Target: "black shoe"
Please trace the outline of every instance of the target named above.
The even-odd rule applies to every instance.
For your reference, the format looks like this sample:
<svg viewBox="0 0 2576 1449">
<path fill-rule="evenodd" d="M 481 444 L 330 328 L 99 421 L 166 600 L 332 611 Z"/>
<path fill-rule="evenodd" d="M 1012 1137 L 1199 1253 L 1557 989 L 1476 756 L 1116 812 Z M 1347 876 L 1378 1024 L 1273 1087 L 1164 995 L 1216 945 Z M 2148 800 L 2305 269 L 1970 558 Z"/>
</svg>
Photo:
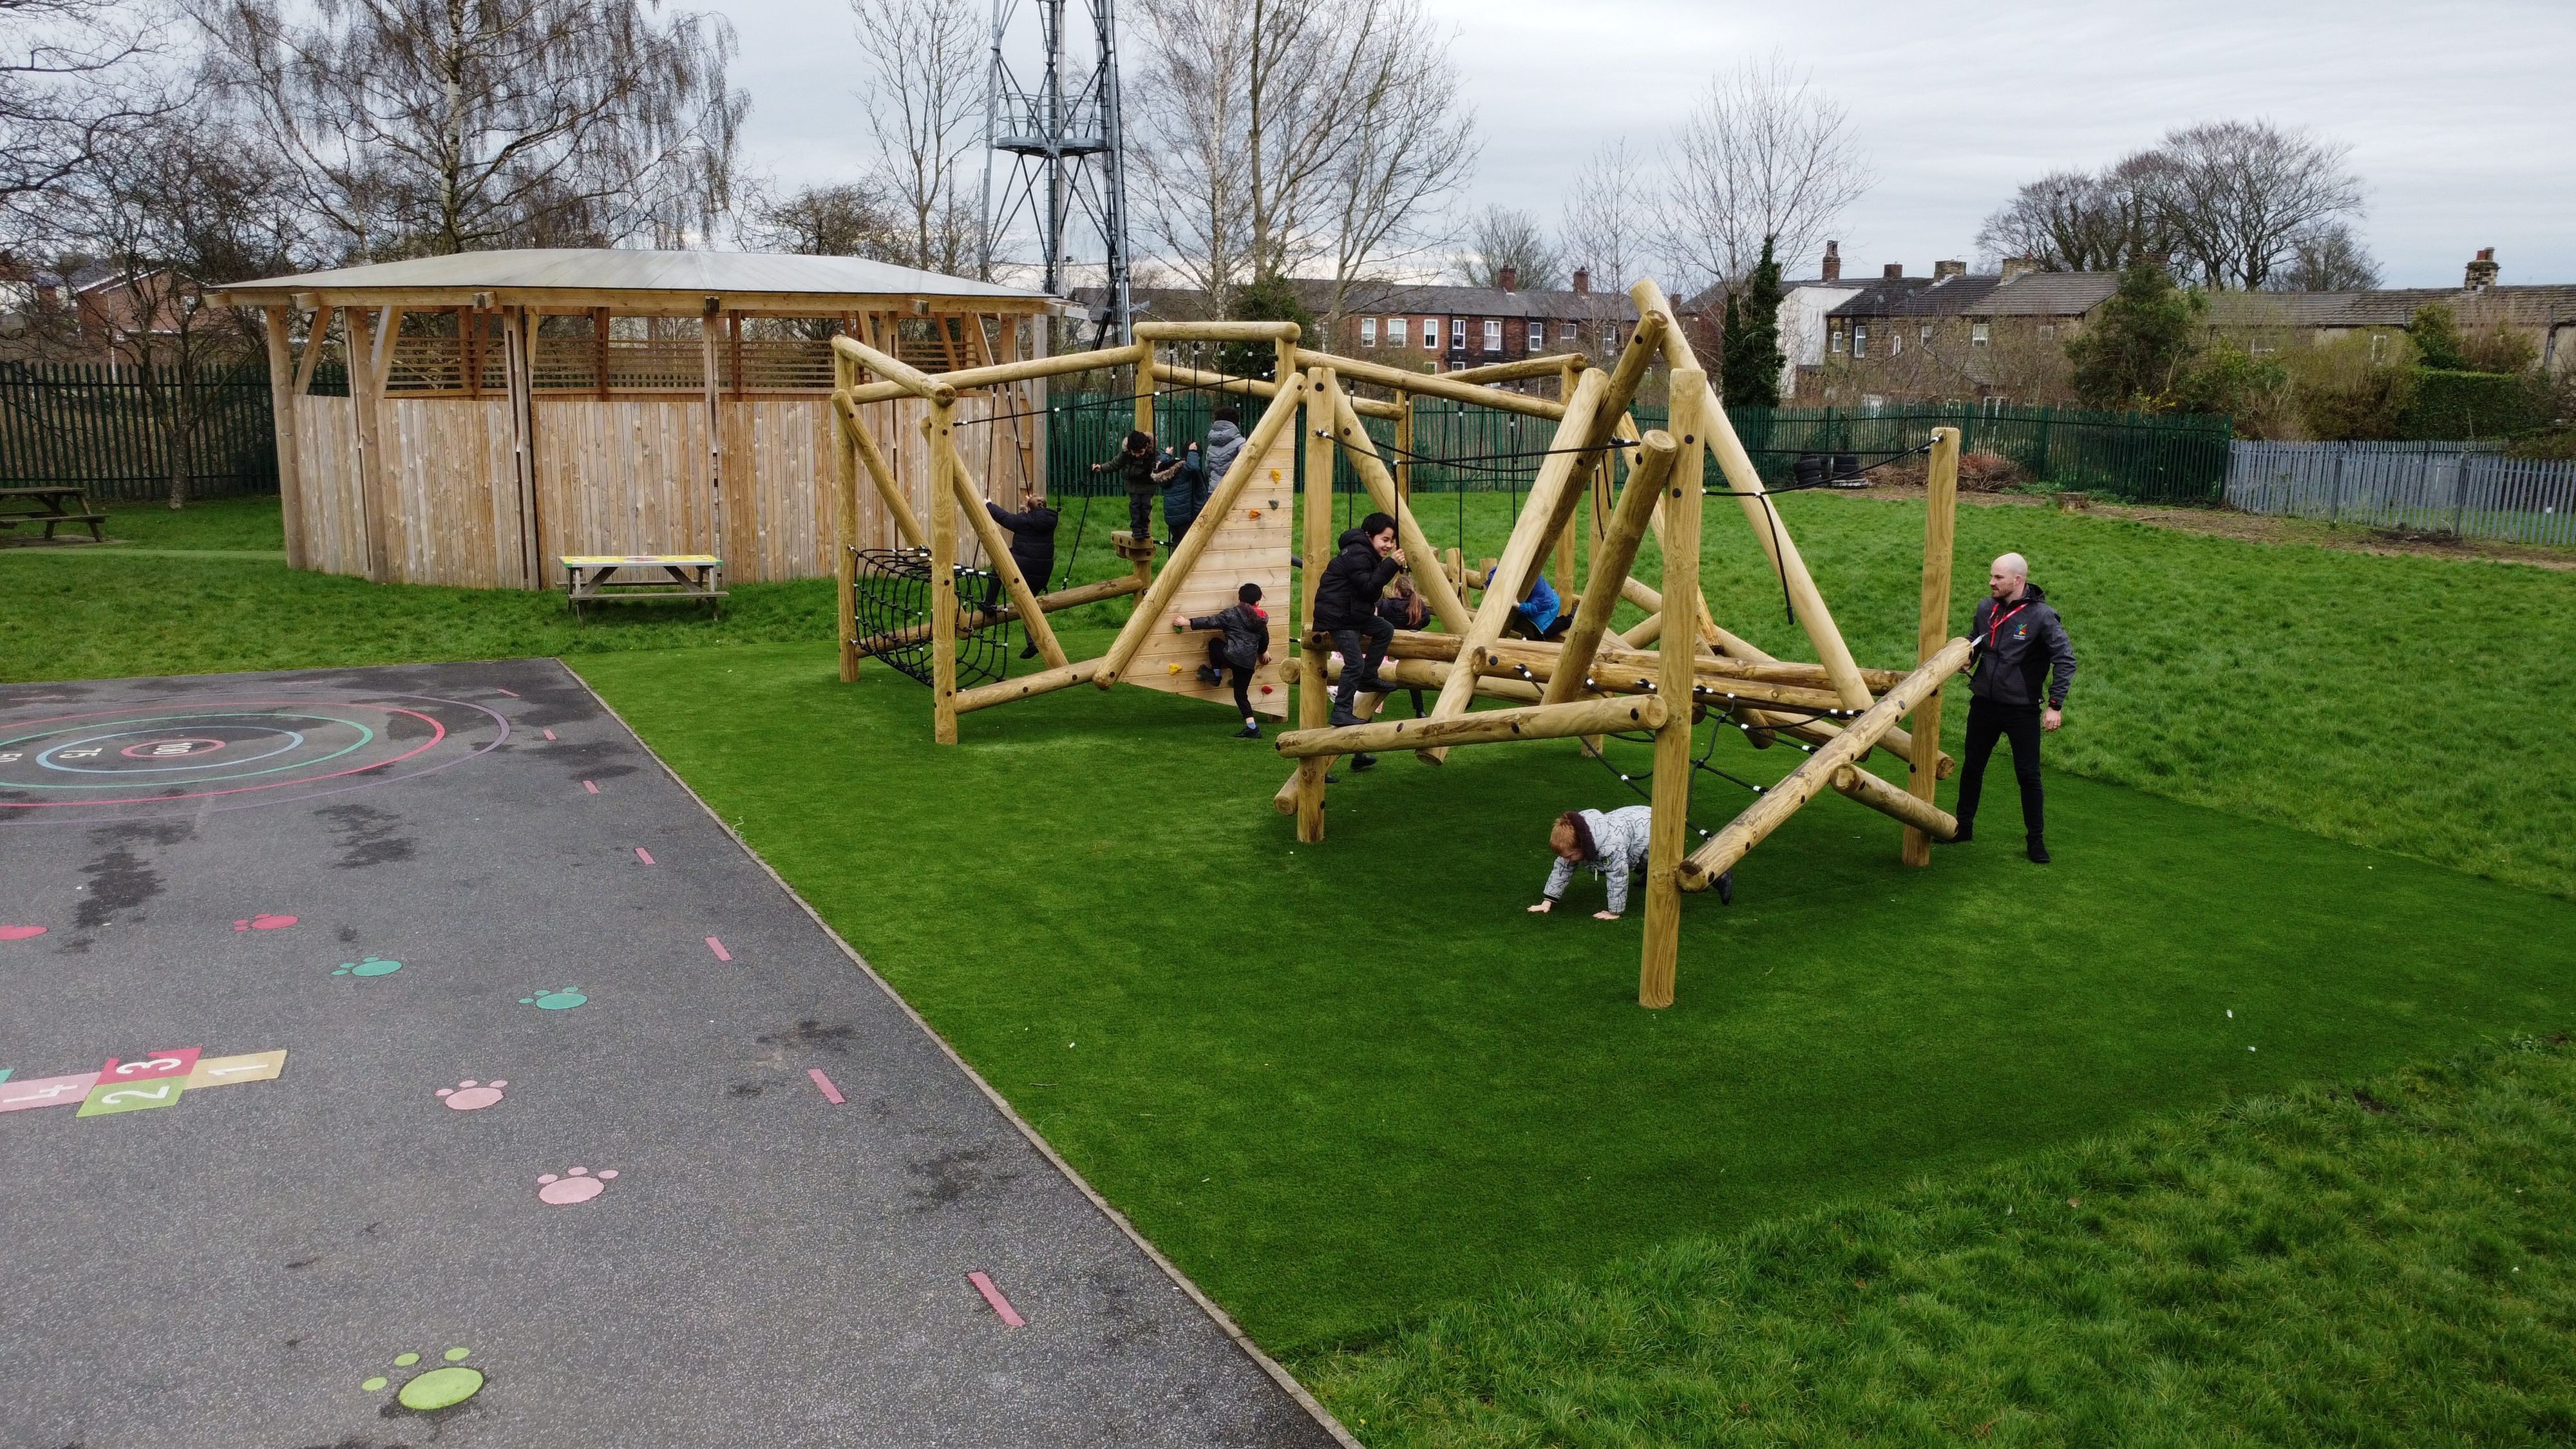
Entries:
<svg viewBox="0 0 2576 1449">
<path fill-rule="evenodd" d="M 1246 726 L 1232 737 L 1242 739 L 1258 739 L 1262 737 L 1260 729 L 1257 724 Z"/>
<path fill-rule="evenodd" d="M 1339 776 L 1328 773 L 1325 777 L 1325 783 L 1328 785 L 1338 784 L 1340 781 Z"/>
<path fill-rule="evenodd" d="M 1201 665 L 1196 672 L 1196 678 L 1201 684 L 1214 685 L 1222 682 L 1222 673 L 1211 665 Z"/>
<path fill-rule="evenodd" d="M 2040 835 L 2034 834 L 2027 838 L 2026 857 L 2033 863 L 2046 865 L 2052 861 Z"/>
<path fill-rule="evenodd" d="M 1963 844 L 1970 843 L 1973 837 L 1972 827 L 1967 822 L 1962 822 L 1952 837 L 1945 841 L 1935 841 L 1940 844 Z"/>
<path fill-rule="evenodd" d="M 1363 752 L 1356 754 L 1352 757 L 1352 767 L 1355 772 L 1363 772 L 1374 767 L 1378 762 L 1378 757 L 1373 754 Z"/>
<path fill-rule="evenodd" d="M 1715 886 L 1722 905 L 1731 906 L 1735 891 L 1731 870 L 1723 873 L 1716 879 Z"/>
<path fill-rule="evenodd" d="M 1037 657 L 1039 652 L 1033 644 L 1028 644 L 1020 653 L 1018 657 L 1022 659 L 1028 659 Z"/>
<path fill-rule="evenodd" d="M 1405 687 L 1373 674 L 1366 679 L 1359 687 L 1362 692 L 1391 696 Z"/>
<path fill-rule="evenodd" d="M 1328 718 L 1329 725 L 1338 728 L 1355 726 L 1362 723 L 1353 711 L 1345 705 L 1336 704 Z"/>
</svg>

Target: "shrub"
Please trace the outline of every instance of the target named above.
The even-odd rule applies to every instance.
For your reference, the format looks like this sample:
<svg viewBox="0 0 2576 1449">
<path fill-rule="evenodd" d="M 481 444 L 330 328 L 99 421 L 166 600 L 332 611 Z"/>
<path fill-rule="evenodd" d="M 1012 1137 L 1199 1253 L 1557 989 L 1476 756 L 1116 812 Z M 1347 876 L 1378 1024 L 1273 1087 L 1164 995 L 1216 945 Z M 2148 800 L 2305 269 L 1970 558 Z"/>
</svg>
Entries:
<svg viewBox="0 0 2576 1449">
<path fill-rule="evenodd" d="M 2372 337 L 2357 334 L 2325 346 L 2294 351 L 2284 355 L 2296 411 L 2309 438 L 2328 441 L 2393 439 L 2401 435 L 2401 420 L 2415 401 L 2419 373 L 2412 344 L 2404 337 L 2391 337 L 2375 359 Z"/>
<path fill-rule="evenodd" d="M 2230 416 L 2235 437 L 2243 439 L 2279 437 L 2296 414 L 2289 371 L 2280 361 L 2255 356 L 2234 341 L 2222 339 L 2212 342 L 2174 387 L 2171 402 L 2179 411 Z"/>
<path fill-rule="evenodd" d="M 2526 375 L 2427 368 L 2420 370 L 2416 398 L 2399 420 L 2399 436 L 2410 439 L 2441 440 L 2506 439 L 2538 431 L 2547 424 L 2532 379 Z"/>
</svg>

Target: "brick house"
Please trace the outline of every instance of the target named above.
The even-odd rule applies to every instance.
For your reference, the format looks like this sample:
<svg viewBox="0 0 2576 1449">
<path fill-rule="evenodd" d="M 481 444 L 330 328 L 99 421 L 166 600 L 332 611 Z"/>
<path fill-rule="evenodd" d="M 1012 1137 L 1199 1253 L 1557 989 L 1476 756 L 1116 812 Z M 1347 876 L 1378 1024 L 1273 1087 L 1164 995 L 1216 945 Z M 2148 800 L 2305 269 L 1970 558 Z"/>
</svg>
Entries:
<svg viewBox="0 0 2576 1449">
<path fill-rule="evenodd" d="M 2561 374 L 2576 366 L 2576 284 L 2501 285 L 2493 248 L 2484 248 L 2467 264 L 2460 289 L 2376 289 L 2364 291 L 2305 293 L 2218 293 L 2210 296 L 2207 319 L 2214 334 L 2233 338 L 2259 354 L 2286 346 L 2322 346 L 2356 335 L 2385 336 L 2406 331 L 2418 309 L 2434 303 L 2450 307 L 2464 334 L 2496 328 L 2523 335 L 2540 366 Z"/>
<path fill-rule="evenodd" d="M 1795 400 L 1804 405 L 1862 405 L 1874 399 L 1989 398 L 2042 403 L 2071 401 L 2064 344 L 2117 291 L 2117 273 L 2044 272 L 2025 259 L 2008 259 L 1997 274 L 1969 274 L 1963 261 L 1937 261 L 1930 277 L 1907 277 L 1899 263 L 1822 311 L 1821 357 L 1814 365 L 1799 365 Z"/>
</svg>

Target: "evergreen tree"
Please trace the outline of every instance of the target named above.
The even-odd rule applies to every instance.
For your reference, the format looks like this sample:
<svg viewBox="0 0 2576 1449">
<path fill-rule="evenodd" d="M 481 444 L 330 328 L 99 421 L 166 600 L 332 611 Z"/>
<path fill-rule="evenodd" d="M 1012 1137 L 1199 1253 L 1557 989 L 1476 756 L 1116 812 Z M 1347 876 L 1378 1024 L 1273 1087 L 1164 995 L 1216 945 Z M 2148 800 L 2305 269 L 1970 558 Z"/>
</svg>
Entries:
<svg viewBox="0 0 2576 1449">
<path fill-rule="evenodd" d="M 1230 321 L 1295 321 L 1309 345 L 1314 345 L 1315 318 L 1297 294 L 1293 283 L 1283 275 L 1266 275 L 1235 292 Z M 1266 344 L 1237 344 L 1227 344 L 1222 351 L 1224 370 L 1233 375 L 1270 378 L 1276 368 L 1275 350 Z"/>
<path fill-rule="evenodd" d="M 1779 348 L 1778 314 L 1783 298 L 1779 265 L 1774 254 L 1775 238 L 1766 236 L 1760 260 L 1744 292 L 1728 296 L 1723 317 L 1721 386 L 1723 399 L 1729 406 L 1779 406 L 1779 377 L 1786 358 Z"/>
<path fill-rule="evenodd" d="M 2118 291 L 2104 303 L 2097 319 L 2066 344 L 2075 391 L 2087 407 L 2108 410 L 2160 411 L 2172 405 L 2174 388 L 2183 380 L 2196 353 L 2201 299 L 2178 289 L 2161 264 L 2142 258 L 2123 268 Z"/>
</svg>

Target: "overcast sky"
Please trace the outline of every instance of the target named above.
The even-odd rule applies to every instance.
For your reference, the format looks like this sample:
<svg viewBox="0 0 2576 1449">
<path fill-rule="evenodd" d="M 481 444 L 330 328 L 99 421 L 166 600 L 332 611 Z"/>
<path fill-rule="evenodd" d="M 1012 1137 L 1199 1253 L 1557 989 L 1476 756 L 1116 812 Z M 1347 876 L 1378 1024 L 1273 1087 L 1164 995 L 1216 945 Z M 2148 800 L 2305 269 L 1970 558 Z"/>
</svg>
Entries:
<svg viewBox="0 0 2576 1449">
<path fill-rule="evenodd" d="M 1868 0 L 1765 6 L 1600 0 L 1426 0 L 1456 38 L 1453 52 L 1473 93 L 1485 147 L 1470 199 L 1529 208 L 1553 223 L 1566 179 L 1598 145 L 1623 137 L 1649 150 L 1668 134 L 1710 77 L 1747 57 L 1782 52 L 1849 108 L 1877 182 L 1838 227 L 1847 273 L 1873 275 L 1888 261 L 1924 274 L 1936 258 L 1971 257 L 1977 225 L 2020 183 L 2059 168 L 2098 166 L 2191 121 L 2260 116 L 2346 142 L 2371 195 L 2360 231 L 2393 286 L 2455 286 L 2476 247 L 2495 246 L 2505 283 L 2576 282 L 2576 148 L 2566 72 L 2576 56 L 2576 0 L 2428 4 L 2372 0 L 2171 0 L 2158 7 L 2001 3 L 1964 7 Z M 836 0 L 773 0 L 731 12 L 743 45 L 737 73 L 754 98 L 749 159 L 788 182 L 831 179 L 857 167 L 866 143 L 851 94 L 860 76 L 846 8 Z M 1129 89 L 1154 83 L 1131 54 L 1123 67 Z"/>
</svg>

